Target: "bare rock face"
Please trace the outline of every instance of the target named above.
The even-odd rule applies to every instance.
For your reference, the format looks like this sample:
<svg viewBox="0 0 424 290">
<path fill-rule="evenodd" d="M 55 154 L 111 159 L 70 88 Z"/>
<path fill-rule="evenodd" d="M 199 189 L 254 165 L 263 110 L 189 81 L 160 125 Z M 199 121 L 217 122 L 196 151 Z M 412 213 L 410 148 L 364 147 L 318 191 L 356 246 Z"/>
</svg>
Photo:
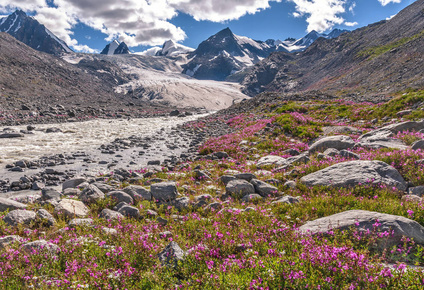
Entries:
<svg viewBox="0 0 424 290">
<path fill-rule="evenodd" d="M 310 221 L 299 228 L 300 232 L 315 234 L 324 234 L 331 230 L 349 231 L 353 228 L 362 231 L 372 230 L 376 229 L 378 232 L 393 231 L 393 233 L 386 236 L 384 234 L 379 243 L 379 247 L 390 247 L 399 244 L 403 236 L 413 239 L 415 243 L 424 244 L 424 227 L 418 223 L 405 217 L 369 211 L 359 210 L 351 210 Z"/>
<path fill-rule="evenodd" d="M 405 191 L 407 188 L 407 183 L 396 169 L 384 162 L 380 161 L 370 161 L 356 160 L 354 161 L 342 162 L 305 176 L 300 179 L 300 182 L 310 187 L 315 186 L 351 187 L 360 185 L 371 184 L 383 184 L 391 187 L 395 187 L 399 190 Z"/>
<path fill-rule="evenodd" d="M 81 218 L 86 217 L 89 213 L 89 209 L 85 206 L 83 202 L 75 200 L 69 199 L 62 199 L 59 203 L 55 208 L 54 213 L 57 215 L 62 214 L 69 218 L 74 218 L 76 217 Z"/>
<path fill-rule="evenodd" d="M 309 151 L 310 153 L 317 152 L 317 151 L 322 152 L 326 150 L 327 149 L 331 148 L 339 150 L 348 149 L 352 148 L 355 144 L 351 137 L 342 135 L 337 135 L 339 136 L 331 136 L 323 138 L 317 141 L 310 146 Z"/>
</svg>

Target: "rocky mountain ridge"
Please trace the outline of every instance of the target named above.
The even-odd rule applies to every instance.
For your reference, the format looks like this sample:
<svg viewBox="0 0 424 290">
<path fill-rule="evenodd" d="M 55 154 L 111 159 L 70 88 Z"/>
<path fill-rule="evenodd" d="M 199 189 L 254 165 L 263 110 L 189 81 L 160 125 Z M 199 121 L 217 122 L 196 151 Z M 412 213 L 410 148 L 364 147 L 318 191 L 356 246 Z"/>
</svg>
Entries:
<svg viewBox="0 0 424 290">
<path fill-rule="evenodd" d="M 255 65 L 242 81 L 244 92 L 252 96 L 265 91 L 278 92 L 282 93 L 318 90 L 337 95 L 359 94 L 372 95 L 381 95 L 388 94 L 408 88 L 420 88 L 424 84 L 422 66 L 424 61 L 423 56 L 424 1 L 419 0 L 403 10 L 390 20 L 376 23 L 342 35 L 335 39 L 319 39 L 306 50 L 297 54 L 290 54 L 283 52 L 277 52 Z"/>
<path fill-rule="evenodd" d="M 5 32 L 9 34 L 36 50 L 55 55 L 59 55 L 72 52 L 65 42 L 61 40 L 50 31 L 43 25 L 33 18 L 29 16 L 24 12 L 20 10 L 18 10 L 8 16 L 0 19 L 0 32 Z"/>
<path fill-rule="evenodd" d="M 188 54 L 189 61 L 184 67 L 183 73 L 198 79 L 203 79 L 224 80 L 231 75 L 253 65 L 276 51 L 295 52 L 301 51 L 307 48 L 316 40 L 321 37 L 326 38 L 331 38 L 336 37 L 347 31 L 336 29 L 329 34 L 319 34 L 315 31 L 311 32 L 303 38 L 296 40 L 281 41 L 270 39 L 264 42 L 251 39 L 247 37 L 235 35 L 229 28 L 226 28 L 199 44 L 198 48 L 192 52 Z"/>
<path fill-rule="evenodd" d="M 100 54 L 109 55 L 129 54 L 130 54 L 130 51 L 128 47 L 125 42 L 120 42 L 116 40 L 114 40 L 114 41 L 106 45 L 104 49 L 102 50 Z"/>
</svg>

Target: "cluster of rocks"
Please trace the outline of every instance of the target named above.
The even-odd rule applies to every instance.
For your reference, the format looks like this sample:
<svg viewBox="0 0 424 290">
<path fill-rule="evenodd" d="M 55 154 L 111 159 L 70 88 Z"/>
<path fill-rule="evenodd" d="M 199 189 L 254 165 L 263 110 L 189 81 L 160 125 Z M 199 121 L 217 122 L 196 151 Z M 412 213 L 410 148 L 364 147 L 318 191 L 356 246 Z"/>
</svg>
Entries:
<svg viewBox="0 0 424 290">
<path fill-rule="evenodd" d="M 64 171 L 58 171 L 51 168 L 46 168 L 46 169 L 38 173 L 28 176 L 21 176 L 18 180 L 12 181 L 6 180 L 0 180 L 0 191 L 3 192 L 13 191 L 28 190 L 41 190 L 48 186 L 58 186 L 75 175 L 75 172 L 70 170 Z"/>
<path fill-rule="evenodd" d="M 245 202 L 250 202 L 254 200 L 260 200 L 268 198 L 273 199 L 272 203 L 282 203 L 293 204 L 299 202 L 299 198 L 286 195 L 278 190 L 276 186 L 281 182 L 279 180 L 271 179 L 264 181 L 259 180 L 253 173 L 235 173 L 234 175 L 224 175 L 219 178 L 221 182 L 225 184 L 226 194 L 223 198 L 230 197 Z M 290 182 L 286 182 L 285 187 L 291 187 Z M 228 170 L 227 173 L 231 173 Z"/>
</svg>

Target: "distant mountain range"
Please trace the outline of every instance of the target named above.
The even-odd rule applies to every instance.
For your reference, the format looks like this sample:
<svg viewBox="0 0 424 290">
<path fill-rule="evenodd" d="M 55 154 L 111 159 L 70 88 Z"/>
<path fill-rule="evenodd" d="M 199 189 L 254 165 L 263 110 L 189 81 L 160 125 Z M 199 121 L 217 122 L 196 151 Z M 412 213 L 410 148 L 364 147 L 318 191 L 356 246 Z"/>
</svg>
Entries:
<svg viewBox="0 0 424 290">
<path fill-rule="evenodd" d="M 309 33 L 301 39 L 288 39 L 284 41 L 270 39 L 266 41 L 257 41 L 246 37 L 233 34 L 230 29 L 226 28 L 204 41 L 195 49 L 176 43 L 171 40 L 165 42 L 162 47 L 155 47 L 138 54 L 148 56 L 159 56 L 173 58 L 191 59 L 183 67 L 183 73 L 187 75 L 198 79 L 223 80 L 235 73 L 241 71 L 267 57 L 273 52 L 279 51 L 292 52 L 303 51 L 319 38 L 334 38 L 347 31 L 336 29 L 329 34 L 320 34 L 314 31 Z M 72 53 L 72 51 L 66 44 L 33 18 L 26 15 L 23 11 L 17 10 L 13 14 L 0 19 L 0 32 L 6 32 L 35 49 L 55 55 L 60 55 L 64 53 Z M 119 55 L 131 53 L 126 43 L 115 40 L 105 46 L 100 54 L 109 55 Z"/>
<path fill-rule="evenodd" d="M 18 10 L 8 16 L 9 17 L 0 18 L 0 32 L 6 32 L 14 37 L 18 40 L 26 44 L 34 49 L 55 55 L 72 52 L 65 42 L 61 40 L 57 37 L 43 25 L 33 18 L 26 15 L 26 13 L 20 10 Z"/>
<path fill-rule="evenodd" d="M 273 52 L 281 51 L 290 52 L 296 52 L 304 50 L 308 47 L 316 40 L 321 37 L 329 39 L 337 37 L 347 30 L 336 29 L 329 34 L 319 34 L 314 31 L 311 32 L 304 37 L 298 40 L 288 40 L 284 41 L 276 40 L 258 41 L 242 36 L 235 35 L 228 27 L 200 43 L 199 47 L 189 54 L 188 58 L 191 59 L 184 67 L 183 73 L 198 79 L 203 79 L 224 80 L 229 76 L 250 66 L 269 56 Z"/>
<path fill-rule="evenodd" d="M 15 96 L 23 95 L 80 96 L 95 95 L 93 89 L 109 91 L 103 95 L 125 94 L 155 102 L 175 102 L 190 95 L 190 104 L 194 104 L 200 87 L 204 93 L 216 86 L 216 82 L 203 82 L 196 80 L 229 80 L 241 82 L 244 93 L 251 96 L 264 92 L 294 93 L 317 90 L 336 95 L 363 94 L 367 96 L 389 94 L 409 88 L 424 88 L 424 12 L 424 0 L 418 0 L 392 18 L 350 32 L 337 29 L 326 35 L 313 31 L 300 39 L 255 41 L 247 37 L 235 35 L 228 27 L 200 43 L 196 50 L 168 40 L 162 47 L 153 48 L 141 53 L 131 54 L 126 44 L 114 41 L 106 46 L 101 54 L 77 54 L 36 20 L 19 11 L 0 19 L 0 30 L 12 35 L 18 40 L 7 44 L 11 37 L 2 36 L 0 55 L 4 61 L 0 63 L 0 83 L 9 94 Z M 204 99 L 212 109 L 215 103 L 222 107 L 234 98 L 241 98 L 232 89 L 221 88 L 221 96 L 226 100 L 220 103 Z M 38 51 L 43 62 L 37 61 L 37 52 L 24 50 L 22 42 L 35 49 L 68 59 L 65 67 L 62 61 L 54 61 Z"/>
</svg>

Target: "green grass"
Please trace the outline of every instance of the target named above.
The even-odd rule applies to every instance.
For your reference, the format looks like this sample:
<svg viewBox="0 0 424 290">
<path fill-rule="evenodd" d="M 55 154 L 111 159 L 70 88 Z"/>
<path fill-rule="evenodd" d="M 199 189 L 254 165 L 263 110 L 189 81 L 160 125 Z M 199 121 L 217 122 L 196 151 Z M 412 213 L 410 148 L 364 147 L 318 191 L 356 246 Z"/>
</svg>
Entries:
<svg viewBox="0 0 424 290">
<path fill-rule="evenodd" d="M 370 48 L 362 51 L 358 53 L 359 58 L 360 57 L 366 57 L 370 60 L 375 58 L 394 49 L 398 48 L 406 44 L 423 36 L 424 36 L 424 30 L 419 33 L 410 37 L 406 37 L 390 43 L 385 45 L 373 47 Z"/>
</svg>

